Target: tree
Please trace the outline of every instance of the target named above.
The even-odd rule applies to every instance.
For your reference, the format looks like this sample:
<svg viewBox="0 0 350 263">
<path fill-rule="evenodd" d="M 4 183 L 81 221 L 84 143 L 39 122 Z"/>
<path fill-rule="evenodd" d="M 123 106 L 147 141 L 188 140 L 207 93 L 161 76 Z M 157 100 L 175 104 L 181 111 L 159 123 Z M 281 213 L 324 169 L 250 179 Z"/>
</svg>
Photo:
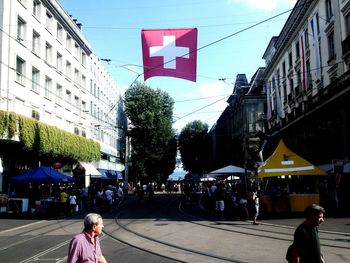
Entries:
<svg viewBox="0 0 350 263">
<path fill-rule="evenodd" d="M 208 129 L 208 125 L 198 120 L 196 120 L 187 124 L 182 130 L 179 136 L 179 146 L 182 162 L 185 170 L 191 173 L 197 174 L 201 174 L 209 169 L 209 158 L 210 154 Z"/>
<path fill-rule="evenodd" d="M 131 123 L 131 127 L 127 135 L 130 136 L 132 148 L 131 153 L 131 159 L 132 163 L 131 172 L 134 179 L 138 180 L 142 177 L 147 176 L 147 180 L 150 181 L 160 177 L 169 175 L 169 167 L 172 167 L 171 172 L 175 166 L 176 148 L 173 143 L 175 137 L 175 133 L 172 128 L 172 117 L 174 101 L 167 93 L 160 90 L 155 90 L 142 83 L 137 82 L 127 90 L 125 94 L 125 112 Z"/>
</svg>

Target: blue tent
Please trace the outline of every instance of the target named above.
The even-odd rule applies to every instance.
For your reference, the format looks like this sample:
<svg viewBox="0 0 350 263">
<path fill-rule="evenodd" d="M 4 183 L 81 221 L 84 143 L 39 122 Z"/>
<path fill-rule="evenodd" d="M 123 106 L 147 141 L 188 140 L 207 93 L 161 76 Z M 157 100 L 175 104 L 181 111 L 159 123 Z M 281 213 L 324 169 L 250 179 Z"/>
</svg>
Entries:
<svg viewBox="0 0 350 263">
<path fill-rule="evenodd" d="M 70 182 L 74 182 L 74 178 L 63 174 L 52 168 L 50 167 L 42 166 L 40 167 L 23 173 L 23 174 L 15 176 L 12 176 L 9 178 L 11 183 L 53 183 L 66 182 L 66 183 Z"/>
</svg>

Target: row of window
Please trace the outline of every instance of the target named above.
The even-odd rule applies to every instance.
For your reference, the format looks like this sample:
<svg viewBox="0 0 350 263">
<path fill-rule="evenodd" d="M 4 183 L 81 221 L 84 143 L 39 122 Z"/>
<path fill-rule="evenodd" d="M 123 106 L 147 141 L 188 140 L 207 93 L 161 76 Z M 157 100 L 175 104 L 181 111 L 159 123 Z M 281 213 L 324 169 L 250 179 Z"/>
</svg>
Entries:
<svg viewBox="0 0 350 263">
<path fill-rule="evenodd" d="M 32 42 L 31 51 L 38 56 L 41 57 L 40 39 L 40 35 L 37 31 L 33 30 L 32 33 Z M 47 40 L 45 43 L 45 55 L 44 60 L 48 65 L 53 66 L 53 47 Z M 17 40 L 23 44 L 23 41 L 25 41 L 25 38 L 22 32 L 25 26 L 25 22 L 18 16 L 18 29 Z M 56 56 L 56 64 L 55 66 L 58 72 L 63 73 L 63 55 L 57 51 Z M 65 67 L 65 73 L 67 78 L 70 79 L 72 78 L 72 63 L 68 60 L 66 60 Z M 78 69 L 74 67 L 74 81 L 80 86 L 80 73 Z M 82 65 L 85 66 L 86 64 L 86 54 L 82 51 Z M 81 86 L 85 87 L 86 83 L 84 74 L 82 77 L 83 82 Z"/>
<path fill-rule="evenodd" d="M 61 24 L 57 20 L 55 24 L 54 16 L 46 9 L 46 21 L 45 28 L 53 35 L 54 30 L 56 29 L 56 40 L 62 44 L 65 40 L 65 47 L 70 53 L 73 42 L 72 38 L 69 33 L 64 30 Z M 72 63 L 67 59 L 64 66 L 63 55 L 59 52 L 56 53 L 56 64 L 54 65 L 53 56 L 53 47 L 47 40 L 45 43 L 45 62 L 51 66 L 55 65 L 58 72 L 63 73 L 63 69 L 65 66 L 65 74 L 68 79 L 72 79 Z M 111 101 L 111 97 L 104 93 L 104 89 L 96 88 L 96 83 L 91 83 L 89 92 L 99 99 L 102 98 L 109 104 L 115 104 Z M 23 44 L 25 44 L 26 38 L 26 21 L 18 15 L 17 39 Z M 40 57 L 41 50 L 40 47 L 41 38 L 39 33 L 33 29 L 32 36 L 31 51 Z M 79 47 L 78 43 L 74 42 L 74 57 L 86 68 L 87 56 L 83 50 Z M 41 17 L 42 5 L 40 0 L 33 0 L 33 9 L 32 14 L 40 23 Z M 74 82 L 79 85 L 86 87 L 86 83 L 85 76 L 82 76 L 82 83 L 80 84 L 79 70 L 74 67 Z M 101 73 L 96 64 L 97 63 L 90 63 L 90 71 L 97 80 L 99 81 Z M 21 1 L 22 4 L 29 7 L 30 2 L 25 1 Z M 105 86 L 109 86 L 113 84 L 106 83 Z"/>
<path fill-rule="evenodd" d="M 65 73 L 65 77 L 69 81 L 73 80 L 77 87 L 81 87 L 86 91 L 86 78 L 77 68 L 73 66 L 75 63 L 68 60 L 64 60 L 64 53 L 57 49 L 56 56 L 54 54 L 54 45 L 48 41 L 44 41 L 42 36 L 35 26 L 30 32 L 25 18 L 24 12 L 22 16 L 17 14 L 17 40 L 26 48 L 30 50 L 47 64 L 56 68 L 57 72 L 61 74 Z M 35 67 L 31 66 L 31 69 L 26 68 L 26 61 L 21 57 L 17 55 L 16 64 L 16 81 L 24 86 L 29 78 L 31 82 L 31 90 L 42 95 L 46 98 L 54 101 L 59 104 L 64 100 L 68 110 L 81 110 L 87 112 L 86 102 L 82 100 L 77 96 L 73 95 L 71 91 L 62 87 L 59 83 L 55 84 L 53 79 Z M 83 49 L 74 41 L 69 33 L 65 31 L 60 22 L 56 20 L 50 11 L 45 9 L 40 0 L 18 0 L 32 15 L 35 18 L 34 23 L 39 22 L 55 39 L 66 51 L 73 55 L 76 61 L 86 68 L 87 60 L 87 56 Z M 93 79 L 90 80 L 90 91 L 98 100 L 98 102 L 90 102 L 90 114 L 98 120 L 104 122 L 111 121 L 114 113 L 106 115 L 106 109 L 110 112 L 111 106 L 115 104 L 114 97 L 107 94 L 115 89 L 112 81 L 107 78 L 97 65 L 91 61 L 90 66 L 90 72 L 97 80 L 102 79 L 102 87 L 101 89 Z M 28 38 L 28 32 L 32 34 Z M 26 76 L 26 72 L 32 76 Z"/>
<path fill-rule="evenodd" d="M 291 102 L 300 95 L 302 91 L 311 90 L 313 85 L 311 72 L 319 72 L 319 75 L 322 75 L 322 70 L 323 68 L 321 64 L 322 58 L 319 33 L 320 33 L 319 20 L 318 13 L 315 16 L 316 25 L 312 29 L 317 31 L 310 34 L 307 27 L 296 41 L 288 53 L 287 59 L 289 68 L 288 71 L 288 79 L 287 77 L 286 64 L 285 60 L 281 62 L 282 79 L 280 75 L 280 69 L 276 69 L 276 78 L 273 76 L 271 85 L 273 93 L 277 86 L 282 88 L 281 95 L 285 105 Z M 334 39 L 334 30 L 331 26 L 327 33 L 326 31 L 328 50 L 328 64 L 332 63 L 336 58 Z M 314 45 L 313 55 L 317 57 L 318 63 L 316 63 L 312 69 L 310 65 L 310 53 L 309 46 L 310 48 L 309 38 L 313 37 Z M 295 62 L 293 59 L 293 50 L 295 53 Z M 289 90 L 287 90 L 287 85 L 289 85 Z M 276 98 L 276 94 L 272 94 L 275 98 Z M 332 12 L 327 15 L 331 16 Z M 317 32 L 316 36 L 312 35 Z M 332 17 L 328 17 L 328 21 Z"/>
<path fill-rule="evenodd" d="M 86 102 L 82 100 L 80 106 L 80 100 L 78 96 L 73 96 L 72 96 L 71 92 L 67 88 L 65 93 L 65 97 L 63 97 L 63 88 L 61 84 L 56 83 L 56 89 L 57 90 L 53 91 L 53 80 L 49 76 L 45 75 L 45 84 L 41 86 L 41 77 L 40 70 L 32 66 L 31 71 L 31 79 L 30 77 L 31 84 L 31 90 L 39 94 L 43 93 L 44 97 L 51 100 L 55 97 L 55 101 L 57 104 L 61 104 L 63 98 L 68 105 L 73 105 L 79 109 L 86 110 Z M 16 81 L 24 86 L 27 78 L 25 74 L 26 68 L 26 62 L 21 57 L 17 56 L 16 61 Z M 72 102 L 72 97 L 74 97 L 74 102 Z M 43 88 L 43 92 L 41 91 Z"/>
</svg>

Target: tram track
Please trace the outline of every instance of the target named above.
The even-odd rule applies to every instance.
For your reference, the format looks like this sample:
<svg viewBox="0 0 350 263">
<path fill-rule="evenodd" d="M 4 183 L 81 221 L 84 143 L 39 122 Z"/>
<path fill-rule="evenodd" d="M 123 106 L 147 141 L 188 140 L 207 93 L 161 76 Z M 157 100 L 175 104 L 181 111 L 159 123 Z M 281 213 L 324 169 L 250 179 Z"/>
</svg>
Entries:
<svg viewBox="0 0 350 263">
<path fill-rule="evenodd" d="M 201 225 L 201 226 L 229 232 L 250 235 L 257 237 L 268 238 L 276 240 L 286 241 L 291 242 L 293 241 L 293 235 L 295 227 L 286 226 L 273 224 L 260 223 L 259 227 L 253 225 L 249 222 L 240 220 L 231 219 L 230 223 L 219 221 L 216 222 L 217 225 L 225 226 L 229 226 L 231 228 L 225 228 L 212 225 L 205 224 L 197 222 L 203 219 L 196 216 L 191 215 L 183 211 L 180 203 L 179 210 L 183 213 L 188 214 L 186 215 L 192 217 L 197 221 L 191 221 L 192 224 Z M 320 238 L 322 242 L 321 246 L 329 247 L 345 249 L 350 249 L 350 234 L 346 233 L 337 232 L 331 231 L 325 231 L 319 230 Z M 326 242 L 337 242 L 345 245 L 336 245 Z M 279 230 L 290 230 L 286 232 Z M 264 226 L 270 229 L 262 228 Z M 248 222 L 244 224 L 241 222 Z M 254 233 L 248 232 L 253 231 Z"/>
<path fill-rule="evenodd" d="M 151 230 L 144 233 L 137 228 L 137 224 L 141 224 L 141 218 L 145 224 L 146 221 L 142 218 L 167 218 L 177 220 L 184 225 L 188 224 L 225 233 L 224 235 L 237 234 L 250 236 L 254 238 L 269 239 L 276 241 L 283 241 L 286 245 L 292 243 L 294 228 L 292 227 L 267 224 L 263 224 L 251 227 L 249 222 L 236 220 L 227 222 L 219 221 L 208 221 L 207 223 L 208 218 L 203 218 L 186 212 L 181 209 L 182 204 L 178 198 L 165 203 L 160 203 L 152 207 L 148 207 L 147 216 L 138 215 L 139 218 L 128 218 L 121 212 L 116 216 L 115 221 L 117 228 L 116 232 L 111 234 L 107 233 L 111 238 L 115 238 L 119 241 L 140 249 L 145 250 L 151 254 L 155 251 L 148 249 L 141 245 L 146 243 L 150 246 L 161 246 L 160 255 L 156 252 L 157 256 L 164 256 L 161 251 L 171 250 L 175 250 L 174 255 L 190 253 L 202 259 L 197 262 L 205 260 L 205 262 L 213 261 L 218 262 L 245 262 L 231 257 L 222 256 L 199 249 L 195 247 L 184 247 L 168 240 L 150 235 Z M 349 234 L 345 233 L 339 233 L 327 231 L 320 231 L 320 235 L 326 235 L 321 237 L 323 247 L 343 249 L 350 249 L 349 245 Z M 122 231 L 132 236 L 133 241 L 138 241 L 131 243 L 117 237 Z M 173 206 L 173 202 L 179 202 L 177 214 L 173 213 L 169 214 L 169 207 Z M 153 221 L 153 227 L 158 226 L 167 225 L 166 220 Z M 178 262 L 190 262 L 179 259 L 175 259 Z M 141 244 L 140 248 L 134 243 Z M 174 260 L 173 256 L 167 257 Z"/>
<path fill-rule="evenodd" d="M 148 235 L 143 234 L 133 230 L 128 226 L 137 221 L 135 220 L 128 221 L 126 224 L 121 223 L 120 217 L 119 213 L 115 219 L 115 223 L 119 229 L 114 233 L 110 233 L 103 231 L 112 238 L 118 240 L 118 241 L 131 246 L 156 255 L 179 262 L 223 262 L 246 263 L 240 260 L 226 257 L 190 248 L 183 247 L 183 246 L 168 242 L 155 238 L 153 238 Z M 173 255 L 186 255 L 184 258 L 188 260 L 182 260 L 173 256 L 167 256 L 161 253 L 155 252 L 154 245 L 149 243 L 154 243 L 157 248 L 158 246 L 158 251 L 171 250 Z M 179 199 L 175 199 L 166 204 L 163 203 L 153 208 L 152 210 L 158 212 L 161 210 L 166 210 L 169 205 L 177 201 Z M 120 230 L 122 230 L 133 236 L 132 238 L 133 242 L 129 242 L 117 237 L 120 233 Z M 148 244 L 148 248 L 143 247 L 135 245 L 135 243 L 143 243 L 146 241 Z M 197 259 L 195 259 L 190 255 L 194 255 Z M 149 249 L 149 248 L 153 246 L 153 249 Z"/>
</svg>

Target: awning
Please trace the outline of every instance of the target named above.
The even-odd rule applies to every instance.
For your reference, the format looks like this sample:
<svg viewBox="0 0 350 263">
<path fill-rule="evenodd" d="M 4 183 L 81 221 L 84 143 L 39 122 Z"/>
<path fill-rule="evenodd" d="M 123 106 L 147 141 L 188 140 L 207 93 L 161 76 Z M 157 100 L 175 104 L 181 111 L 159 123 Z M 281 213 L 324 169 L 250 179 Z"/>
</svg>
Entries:
<svg viewBox="0 0 350 263">
<path fill-rule="evenodd" d="M 112 179 L 123 180 L 123 176 L 121 172 L 119 171 L 112 170 L 102 169 L 99 168 L 98 170 L 102 175 L 102 179 Z"/>
<path fill-rule="evenodd" d="M 106 174 L 108 174 L 108 170 L 104 169 L 102 169 L 98 168 L 97 170 L 101 173 L 101 177 L 97 177 L 103 179 L 108 179 L 108 175 Z"/>
<path fill-rule="evenodd" d="M 88 175 L 92 177 L 90 178 L 98 178 L 102 177 L 102 174 L 91 164 L 90 163 L 80 162 L 80 165 L 84 167 L 85 169 L 85 175 Z"/>
<path fill-rule="evenodd" d="M 274 152 L 258 169 L 258 176 L 261 178 L 265 177 L 269 177 L 289 175 L 328 175 L 327 173 L 316 166 L 307 161 L 292 151 L 286 146 L 281 139 L 278 145 Z"/>
</svg>

